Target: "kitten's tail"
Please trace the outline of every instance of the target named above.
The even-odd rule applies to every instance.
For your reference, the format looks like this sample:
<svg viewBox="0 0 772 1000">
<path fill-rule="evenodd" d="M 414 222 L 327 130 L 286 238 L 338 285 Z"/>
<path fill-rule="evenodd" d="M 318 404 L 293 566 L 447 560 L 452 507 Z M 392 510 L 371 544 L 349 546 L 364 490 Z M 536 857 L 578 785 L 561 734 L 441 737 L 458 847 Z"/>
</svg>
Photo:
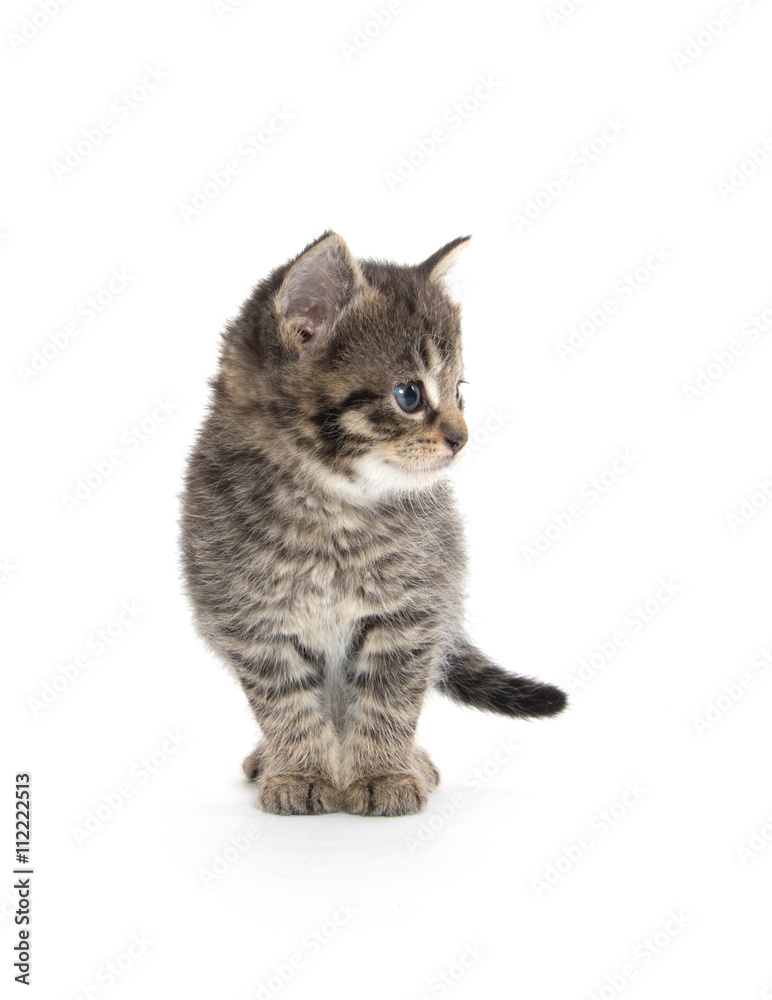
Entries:
<svg viewBox="0 0 772 1000">
<path fill-rule="evenodd" d="M 441 692 L 459 703 L 513 717 L 532 717 L 551 716 L 561 712 L 567 705 L 567 695 L 557 687 L 527 677 L 508 673 L 470 643 L 463 639 L 447 658 L 437 686 Z"/>
</svg>

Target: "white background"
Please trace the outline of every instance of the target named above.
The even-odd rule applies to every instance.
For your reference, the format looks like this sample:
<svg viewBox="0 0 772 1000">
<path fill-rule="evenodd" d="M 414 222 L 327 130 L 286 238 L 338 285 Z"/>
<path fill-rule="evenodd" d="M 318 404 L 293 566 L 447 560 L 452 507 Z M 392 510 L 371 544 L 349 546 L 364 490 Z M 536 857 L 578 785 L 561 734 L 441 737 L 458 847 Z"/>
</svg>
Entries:
<svg viewBox="0 0 772 1000">
<path fill-rule="evenodd" d="M 772 210 L 769 5 L 680 0 L 563 2 L 564 21 L 550 25 L 550 3 L 403 1 L 381 27 L 371 17 L 387 3 L 244 3 L 220 12 L 209 2 L 71 0 L 48 19 L 31 0 L 3 5 L 2 309 L 4 468 L 2 542 L 4 796 L 0 901 L 3 987 L 13 979 L 13 775 L 33 775 L 32 997 L 155 997 L 528 998 L 770 998 L 769 918 L 772 811 L 770 780 L 770 549 L 772 529 L 770 214 Z M 257 734 L 241 692 L 194 635 L 179 582 L 176 515 L 183 465 L 205 405 L 221 328 L 259 278 L 330 226 L 360 255 L 414 263 L 461 233 L 475 236 L 455 274 L 464 312 L 471 444 L 456 479 L 471 546 L 470 627 L 479 643 L 505 665 L 572 688 L 572 708 L 558 719 L 528 723 L 475 714 L 433 697 L 422 720 L 422 738 L 444 774 L 424 816 L 370 820 L 341 815 L 273 819 L 259 812 L 239 769 Z M 233 159 L 241 170 L 193 216 L 184 206 Z M 250 163 L 237 152 L 242 141 L 271 124 L 292 116 Z M 636 459 L 600 496 L 587 483 L 609 468 L 618 449 Z M 90 322 L 87 300 L 108 285 L 114 268 L 131 276 L 98 314 Z M 563 361 L 556 346 L 584 321 L 590 335 Z M 653 249 L 668 260 L 619 290 Z M 611 118 L 619 123 L 616 140 L 581 153 Z M 600 326 L 587 320 L 610 297 L 617 310 Z M 93 148 L 83 138 L 108 117 L 113 126 Z M 545 190 L 567 168 L 572 182 L 553 198 Z M 541 207 L 524 226 L 515 219 L 538 194 Z M 485 100 L 471 98 L 482 77 L 492 82 Z M 115 625 L 124 601 L 142 610 Z M 537 557 L 523 553 L 551 525 Z M 138 86 L 130 115 L 121 95 Z M 754 341 L 745 324 L 763 315 Z M 114 636 L 100 652 L 98 629 Z"/>
</svg>

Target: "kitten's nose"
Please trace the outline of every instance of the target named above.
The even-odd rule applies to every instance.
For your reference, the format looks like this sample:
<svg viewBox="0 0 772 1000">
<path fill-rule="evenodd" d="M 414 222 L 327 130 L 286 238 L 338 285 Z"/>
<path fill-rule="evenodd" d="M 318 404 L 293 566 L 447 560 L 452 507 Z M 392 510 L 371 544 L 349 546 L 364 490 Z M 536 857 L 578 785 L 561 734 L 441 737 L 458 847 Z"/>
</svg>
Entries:
<svg viewBox="0 0 772 1000">
<path fill-rule="evenodd" d="M 468 440 L 468 433 L 466 429 L 461 430 L 455 430 L 450 433 L 445 432 L 445 440 L 451 449 L 454 455 L 462 449 Z"/>
</svg>

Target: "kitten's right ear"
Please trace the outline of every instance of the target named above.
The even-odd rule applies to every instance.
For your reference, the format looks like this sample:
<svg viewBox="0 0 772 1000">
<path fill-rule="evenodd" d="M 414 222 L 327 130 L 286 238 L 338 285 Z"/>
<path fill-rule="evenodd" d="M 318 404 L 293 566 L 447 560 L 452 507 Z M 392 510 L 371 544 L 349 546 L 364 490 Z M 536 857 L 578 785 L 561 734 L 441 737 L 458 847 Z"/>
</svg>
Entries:
<svg viewBox="0 0 772 1000">
<path fill-rule="evenodd" d="M 301 254 L 291 265 L 277 294 L 276 302 L 279 315 L 281 335 L 287 344 L 302 354 L 316 349 L 328 341 L 332 335 L 338 314 L 364 280 L 358 265 L 344 240 L 336 233 L 327 233 Z"/>
<path fill-rule="evenodd" d="M 472 236 L 463 236 L 453 240 L 442 247 L 419 265 L 418 270 L 426 277 L 436 281 L 441 281 L 446 278 Z"/>
</svg>

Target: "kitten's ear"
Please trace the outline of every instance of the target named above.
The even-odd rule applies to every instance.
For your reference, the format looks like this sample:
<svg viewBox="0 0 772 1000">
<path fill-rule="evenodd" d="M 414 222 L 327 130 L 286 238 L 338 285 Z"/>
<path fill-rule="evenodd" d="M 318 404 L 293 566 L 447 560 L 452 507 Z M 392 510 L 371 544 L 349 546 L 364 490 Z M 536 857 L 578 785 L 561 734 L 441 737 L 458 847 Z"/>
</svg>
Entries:
<svg viewBox="0 0 772 1000">
<path fill-rule="evenodd" d="M 324 235 L 299 256 L 290 267 L 277 294 L 277 300 L 282 336 L 301 354 L 328 341 L 333 331 L 336 319 L 340 311 L 364 281 L 358 265 L 344 240 L 334 232 Z"/>
<path fill-rule="evenodd" d="M 458 258 L 465 248 L 472 236 L 463 236 L 455 239 L 448 243 L 433 254 L 418 266 L 419 271 L 426 277 L 440 282 L 445 278 L 456 263 Z"/>
</svg>

